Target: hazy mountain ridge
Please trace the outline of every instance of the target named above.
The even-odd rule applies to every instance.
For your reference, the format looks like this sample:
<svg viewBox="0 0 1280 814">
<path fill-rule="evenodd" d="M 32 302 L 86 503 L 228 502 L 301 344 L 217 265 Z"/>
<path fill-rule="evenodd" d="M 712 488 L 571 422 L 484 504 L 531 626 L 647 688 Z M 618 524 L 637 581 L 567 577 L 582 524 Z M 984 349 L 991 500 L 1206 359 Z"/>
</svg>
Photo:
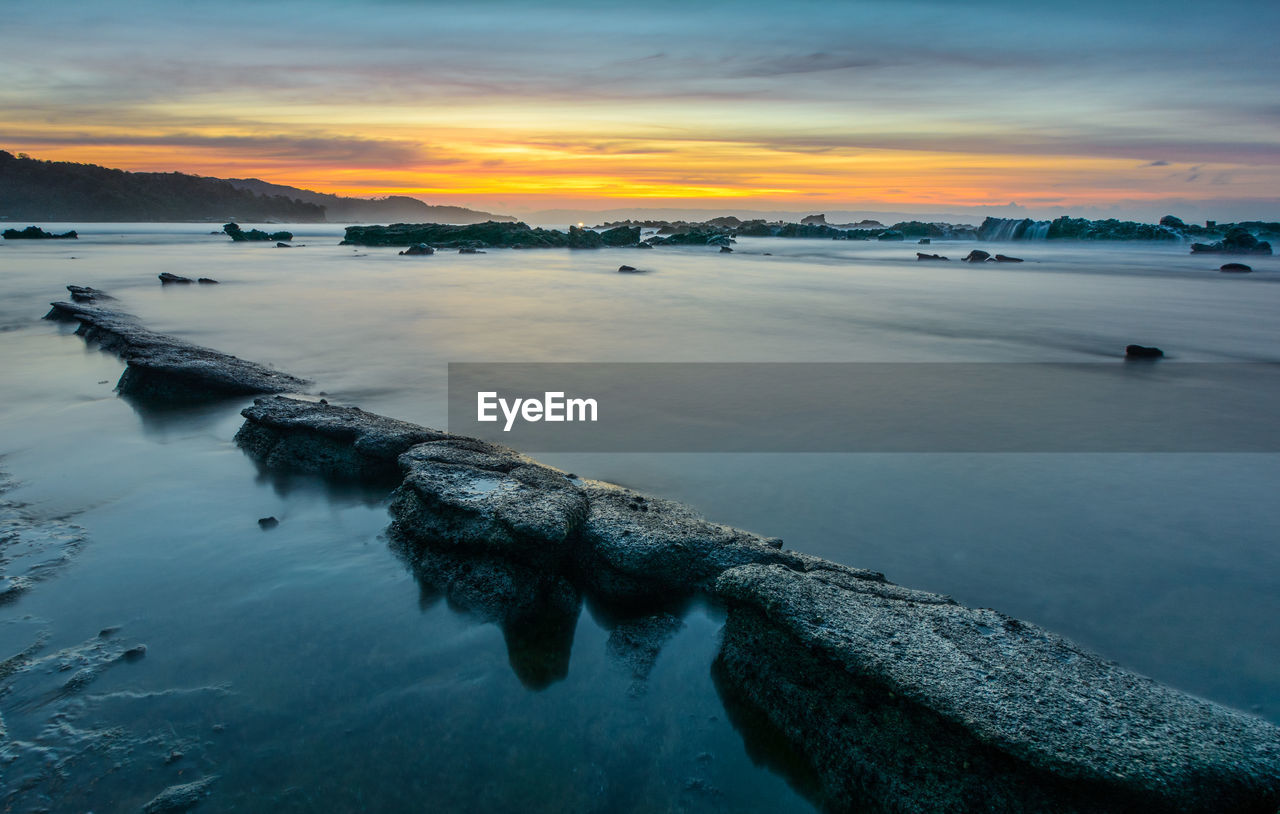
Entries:
<svg viewBox="0 0 1280 814">
<path fill-rule="evenodd" d="M 45 161 L 0 150 L 0 220 L 60 222 L 283 222 L 294 223 L 404 221 L 456 223 L 515 220 L 509 217 L 452 206 L 432 206 L 413 198 L 398 196 L 380 199 L 349 198 L 250 179 L 223 179 L 176 172 L 132 172 L 91 164 Z"/>
<path fill-rule="evenodd" d="M 228 183 L 260 195 L 282 195 L 324 207 L 326 220 L 330 222 L 395 222 L 440 223 L 460 225 L 492 221 L 514 222 L 517 218 L 455 206 L 431 205 L 410 196 L 391 196 L 369 199 L 339 196 L 253 179 L 227 179 Z"/>
</svg>

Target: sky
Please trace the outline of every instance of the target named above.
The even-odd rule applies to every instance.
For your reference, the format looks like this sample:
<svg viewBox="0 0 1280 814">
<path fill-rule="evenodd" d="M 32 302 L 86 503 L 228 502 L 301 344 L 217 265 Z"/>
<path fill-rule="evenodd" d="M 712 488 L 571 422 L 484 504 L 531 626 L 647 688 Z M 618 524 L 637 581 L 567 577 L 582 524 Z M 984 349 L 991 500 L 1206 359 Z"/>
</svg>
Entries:
<svg viewBox="0 0 1280 814">
<path fill-rule="evenodd" d="M 128 169 L 249 177 L 345 195 L 407 194 L 429 201 L 518 214 L 552 208 L 943 212 L 1012 211 L 1046 217 L 1062 214 L 1280 220 L 1280 48 L 1280 2 L 910 2 L 648 2 L 644 3 L 382 2 L 60 2 L 48 5 L 0 0 L 0 148 L 44 159 L 81 161 Z"/>
</svg>

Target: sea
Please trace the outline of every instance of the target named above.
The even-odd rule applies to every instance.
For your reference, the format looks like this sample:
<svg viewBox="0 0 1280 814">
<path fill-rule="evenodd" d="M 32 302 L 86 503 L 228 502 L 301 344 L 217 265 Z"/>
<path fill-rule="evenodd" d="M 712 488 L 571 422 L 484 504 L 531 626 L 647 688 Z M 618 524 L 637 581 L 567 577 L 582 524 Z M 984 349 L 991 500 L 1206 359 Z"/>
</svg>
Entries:
<svg viewBox="0 0 1280 814">
<path fill-rule="evenodd" d="M 1250 258 L 1253 274 L 1221 274 L 1221 258 L 1191 255 L 1185 243 L 900 243 L 761 238 L 739 239 L 730 255 L 710 246 L 576 251 L 549 249 L 401 257 L 396 249 L 341 246 L 341 225 L 268 226 L 296 233 L 291 247 L 232 242 L 212 224 L 41 224 L 79 240 L 0 242 L 0 807 L 7 811 L 136 811 L 167 787 L 195 782 L 202 811 L 811 812 L 813 789 L 777 755 L 786 749 L 721 698 L 711 673 L 724 611 L 695 601 L 645 676 L 612 653 L 613 616 L 587 603 L 575 625 L 563 675 L 534 683 L 516 669 L 501 628 L 417 578 L 387 537 L 387 490 L 264 471 L 232 443 L 248 399 L 162 410 L 117 395 L 123 363 L 42 316 L 70 283 L 101 288 L 150 328 L 314 380 L 313 396 L 437 428 L 446 425 L 449 362 L 865 362 L 1121 364 L 1128 343 L 1164 348 L 1162 364 L 1280 362 L 1280 258 Z M 1273 451 L 1093 452 L 559 452 L 536 456 L 545 463 L 691 505 L 710 519 L 783 539 L 788 548 L 883 572 L 892 581 L 1028 620 L 1168 685 L 1280 723 L 1280 455 Z M 1022 264 L 958 263 L 972 247 L 1021 256 Z M 160 272 L 219 280 L 219 285 L 160 285 Z M 1266 419 L 1235 413 L 1228 401 L 1214 423 Z M 917 262 L 916 250 L 951 256 L 952 262 Z M 617 274 L 624 262 L 648 273 Z"/>
</svg>

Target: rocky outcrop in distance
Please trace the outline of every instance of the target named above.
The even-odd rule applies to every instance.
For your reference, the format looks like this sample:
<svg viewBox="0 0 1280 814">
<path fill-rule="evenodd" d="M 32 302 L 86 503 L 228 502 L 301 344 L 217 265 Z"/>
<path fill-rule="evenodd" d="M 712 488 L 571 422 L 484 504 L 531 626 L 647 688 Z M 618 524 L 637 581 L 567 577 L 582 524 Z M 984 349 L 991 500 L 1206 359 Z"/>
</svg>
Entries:
<svg viewBox="0 0 1280 814">
<path fill-rule="evenodd" d="M 286 231 L 281 231 L 269 233 L 258 229 L 252 229 L 245 232 L 237 223 L 226 223 L 223 228 L 224 233 L 230 237 L 234 242 L 287 242 L 293 240 L 293 233 Z"/>
<path fill-rule="evenodd" d="M 967 608 L 946 597 L 896 586 L 879 574 L 782 549 L 780 541 L 707 521 L 681 504 L 556 470 L 502 446 L 405 424 L 349 408 L 276 396 L 256 400 L 238 437 L 251 455 L 267 464 L 357 477 L 368 471 L 369 449 L 385 473 L 394 455 L 403 479 L 391 498 L 392 539 L 421 582 L 504 629 L 513 668 L 529 687 L 541 687 L 566 675 L 575 619 L 584 601 L 644 616 L 699 595 L 724 605 L 728 614 L 714 676 L 723 696 L 770 725 L 808 761 L 820 782 L 820 805 L 840 811 L 867 805 L 900 811 L 1203 812 L 1271 810 L 1280 800 L 1280 730 L 1263 721 L 1181 693 L 1122 669 L 1046 631 L 990 610 Z M 653 622 L 657 639 L 638 652 L 657 651 L 669 627 Z"/>
<path fill-rule="evenodd" d="M 38 226 L 32 225 L 22 230 L 12 229 L 5 229 L 2 237 L 7 240 L 24 239 L 78 239 L 78 234 L 74 229 L 64 233 L 57 234 L 46 231 Z"/>
<path fill-rule="evenodd" d="M 529 226 L 522 222 L 489 222 L 465 225 L 431 224 L 395 224 L 388 226 L 348 226 L 342 245 L 383 246 L 408 246 L 423 244 L 433 248 L 557 248 L 588 249 L 608 247 L 628 247 L 638 245 L 640 238 L 640 227 L 619 227 L 602 232 L 573 226 L 566 232 Z"/>
<path fill-rule="evenodd" d="M 88 302 L 54 302 L 45 319 L 77 323 L 76 334 L 121 358 L 127 366 L 116 386 L 119 393 L 155 403 L 190 403 L 237 396 L 286 392 L 303 392 L 309 382 L 230 355 L 151 331 L 141 326 L 133 316 L 92 304 L 105 295 L 97 291 Z"/>
<path fill-rule="evenodd" d="M 1272 248 L 1269 242 L 1261 241 L 1245 228 L 1235 227 L 1228 231 L 1222 240 L 1211 244 L 1193 243 L 1191 247 L 1191 253 L 1243 254 L 1258 255 L 1272 255 Z"/>
</svg>

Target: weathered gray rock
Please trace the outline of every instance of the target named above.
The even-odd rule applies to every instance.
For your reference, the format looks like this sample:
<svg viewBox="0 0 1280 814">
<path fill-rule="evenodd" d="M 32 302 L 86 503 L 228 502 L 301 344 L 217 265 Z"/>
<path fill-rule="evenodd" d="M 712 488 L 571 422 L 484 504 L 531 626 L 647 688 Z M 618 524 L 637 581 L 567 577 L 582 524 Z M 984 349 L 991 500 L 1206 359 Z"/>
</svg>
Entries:
<svg viewBox="0 0 1280 814">
<path fill-rule="evenodd" d="M 781 542 L 706 521 L 686 506 L 558 472 L 498 444 L 448 435 L 347 408 L 274 397 L 246 409 L 242 443 L 296 433 L 305 438 L 280 455 L 268 444 L 264 460 L 273 465 L 307 465 L 325 471 L 362 472 L 349 458 L 360 445 L 386 466 L 395 452 L 405 477 L 392 502 L 392 538 L 428 596 L 440 596 L 503 627 L 513 668 L 529 686 L 543 686 L 564 676 L 582 596 L 610 606 L 667 607 L 700 592 L 724 601 L 729 613 L 714 676 L 723 694 L 773 727 L 798 748 L 821 782 L 821 804 L 834 810 L 864 806 L 896 811 L 1273 811 L 1280 800 L 1280 731 L 1267 723 L 1154 683 L 1081 650 L 1060 637 L 989 610 L 964 608 L 948 598 L 893 585 L 880 574 L 781 549 Z M 608 650 L 641 681 L 674 629 L 660 613 L 652 624 L 616 625 Z"/>
<path fill-rule="evenodd" d="M 812 760 L 831 800 L 895 811 L 1205 811 L 1273 811 L 1280 800 L 1280 730 L 1264 722 L 1165 687 L 1085 652 L 1058 636 L 990 610 L 966 608 L 947 598 L 860 577 L 839 568 L 798 571 L 778 566 L 750 565 L 726 571 L 714 588 L 730 609 L 717 669 L 721 688 L 758 708 Z"/>
<path fill-rule="evenodd" d="M 127 366 L 116 387 L 120 393 L 159 402 L 186 403 L 236 396 L 304 390 L 309 383 L 305 380 L 271 370 L 261 365 L 145 329 L 130 315 L 87 304 L 55 302 L 45 319 L 80 323 L 75 333 L 124 359 Z"/>
<path fill-rule="evenodd" d="M 457 445 L 447 441 L 418 445 L 399 458 L 406 475 L 391 504 L 397 530 L 432 546 L 453 550 L 477 552 L 533 564 L 553 566 L 563 562 L 589 510 L 585 492 L 561 472 L 526 461 L 507 449 L 460 438 Z"/>
<path fill-rule="evenodd" d="M 235 441 L 254 458 L 273 469 L 303 471 L 357 478 L 399 475 L 398 456 L 417 444 L 449 437 L 447 433 L 366 412 L 356 408 L 275 396 L 258 399 L 241 413 L 247 419 L 236 435 Z"/>
<path fill-rule="evenodd" d="M 650 497 L 608 483 L 589 481 L 583 484 L 590 508 L 581 532 L 581 546 L 575 563 L 581 580 L 592 592 L 615 602 L 658 603 L 695 592 L 707 586 L 724 570 L 741 564 L 771 562 L 796 564 L 796 554 L 781 551 L 763 537 L 738 529 L 708 522 L 687 506 L 673 501 Z"/>
<path fill-rule="evenodd" d="M 102 291 L 91 287 L 72 285 L 66 287 L 69 292 L 73 301 L 77 303 L 90 303 L 101 300 L 110 300 L 115 299 Z"/>
</svg>

